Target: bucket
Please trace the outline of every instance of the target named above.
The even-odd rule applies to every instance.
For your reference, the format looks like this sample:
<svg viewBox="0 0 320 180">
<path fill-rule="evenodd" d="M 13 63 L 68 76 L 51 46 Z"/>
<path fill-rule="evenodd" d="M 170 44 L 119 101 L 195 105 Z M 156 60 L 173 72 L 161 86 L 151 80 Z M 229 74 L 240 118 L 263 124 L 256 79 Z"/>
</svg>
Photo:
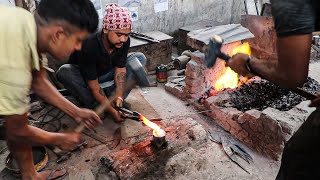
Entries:
<svg viewBox="0 0 320 180">
<path fill-rule="evenodd" d="M 162 65 L 158 65 L 156 68 L 156 76 L 157 82 L 162 83 L 167 82 L 167 76 L 168 78 L 167 71 L 167 67 L 165 65 L 161 64 Z"/>
<path fill-rule="evenodd" d="M 32 148 L 33 158 L 35 170 L 38 171 L 42 170 L 46 165 L 48 161 L 48 155 L 46 150 L 44 146 L 35 146 L 33 147 Z M 13 157 L 11 153 L 6 157 L 6 168 L 13 173 L 14 176 L 21 177 L 20 170 L 16 161 Z"/>
</svg>

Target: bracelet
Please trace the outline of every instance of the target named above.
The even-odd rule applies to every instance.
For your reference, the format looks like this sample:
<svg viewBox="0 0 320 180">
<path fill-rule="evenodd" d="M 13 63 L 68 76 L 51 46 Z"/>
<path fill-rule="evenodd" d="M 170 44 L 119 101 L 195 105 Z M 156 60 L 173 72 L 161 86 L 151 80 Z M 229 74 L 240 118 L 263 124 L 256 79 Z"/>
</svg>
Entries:
<svg viewBox="0 0 320 180">
<path fill-rule="evenodd" d="M 252 74 L 256 75 L 256 73 L 253 69 L 250 63 L 251 59 L 252 59 L 250 55 L 249 55 L 247 60 L 246 61 L 246 69 Z"/>
<path fill-rule="evenodd" d="M 117 98 L 121 100 L 123 102 L 124 101 L 122 97 L 118 96 Z"/>
</svg>

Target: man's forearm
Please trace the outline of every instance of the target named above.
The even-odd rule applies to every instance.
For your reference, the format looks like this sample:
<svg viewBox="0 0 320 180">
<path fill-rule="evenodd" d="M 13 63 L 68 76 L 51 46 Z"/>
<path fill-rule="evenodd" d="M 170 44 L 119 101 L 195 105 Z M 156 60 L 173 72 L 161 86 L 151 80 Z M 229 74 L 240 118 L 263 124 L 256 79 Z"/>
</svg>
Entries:
<svg viewBox="0 0 320 180">
<path fill-rule="evenodd" d="M 19 143 L 23 143 L 35 145 L 47 144 L 58 145 L 57 142 L 61 141 L 63 138 L 61 134 L 57 133 L 48 132 L 36 127 L 30 126 L 32 125 L 27 125 L 26 128 L 14 130 L 8 130 L 6 134 L 8 140 L 13 141 Z"/>
<path fill-rule="evenodd" d="M 46 73 L 43 69 L 39 72 L 33 72 L 33 77 L 32 88 L 37 95 L 45 101 L 61 110 L 73 118 L 76 114 L 76 110 L 79 108 L 73 104 L 61 95 L 58 90 L 54 87 L 48 79 L 47 78 Z"/>
<path fill-rule="evenodd" d="M 89 88 L 92 94 L 96 101 L 100 104 L 106 103 L 110 103 L 104 92 L 100 86 L 99 82 L 97 81 L 99 80 L 91 80 L 87 82 Z M 112 105 L 108 106 L 106 110 L 110 110 L 109 109 L 111 106 Z"/>
<path fill-rule="evenodd" d="M 310 54 L 311 34 L 306 34 L 304 35 L 300 35 L 290 36 L 282 38 L 277 38 L 278 60 L 276 61 L 270 61 L 253 59 L 251 62 L 252 68 L 262 77 L 280 86 L 288 88 L 292 88 L 303 85 L 308 75 L 308 68 L 309 64 Z"/>
<path fill-rule="evenodd" d="M 125 91 L 126 79 L 126 69 L 124 68 L 116 68 L 115 71 L 115 78 L 116 92 L 116 96 L 118 97 L 120 97 L 118 96 L 123 97 L 124 89 Z"/>
</svg>

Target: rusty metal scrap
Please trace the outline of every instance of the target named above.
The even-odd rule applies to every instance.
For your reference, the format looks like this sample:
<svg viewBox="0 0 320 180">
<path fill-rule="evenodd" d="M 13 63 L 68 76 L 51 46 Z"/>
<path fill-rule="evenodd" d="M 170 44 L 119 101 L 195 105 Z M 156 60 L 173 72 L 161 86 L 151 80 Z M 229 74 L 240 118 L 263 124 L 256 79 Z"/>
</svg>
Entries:
<svg viewBox="0 0 320 180">
<path fill-rule="evenodd" d="M 212 129 L 208 129 L 208 138 L 212 141 L 221 144 L 225 152 L 229 158 L 231 160 L 241 168 L 245 171 L 250 174 L 250 172 L 242 165 L 241 165 L 236 156 L 238 155 L 239 156 L 249 163 L 249 164 L 253 162 L 253 158 L 248 154 L 240 144 L 232 138 L 230 134 L 225 134 L 221 132 L 217 131 L 213 131 Z"/>
</svg>

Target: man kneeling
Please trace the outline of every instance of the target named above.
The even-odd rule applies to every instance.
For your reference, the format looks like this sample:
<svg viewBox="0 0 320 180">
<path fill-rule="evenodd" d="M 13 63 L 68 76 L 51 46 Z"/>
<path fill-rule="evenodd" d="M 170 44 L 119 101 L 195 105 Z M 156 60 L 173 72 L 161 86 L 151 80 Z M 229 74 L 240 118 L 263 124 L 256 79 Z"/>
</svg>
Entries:
<svg viewBox="0 0 320 180">
<path fill-rule="evenodd" d="M 114 108 L 115 106 L 122 107 L 123 105 L 123 101 L 128 95 L 132 88 L 127 89 L 124 85 L 137 81 L 139 85 L 144 86 L 150 86 L 150 85 L 143 67 L 146 63 L 146 57 L 141 53 L 133 53 L 128 56 L 128 52 L 130 45 L 130 40 L 129 35 L 132 28 L 132 23 L 131 16 L 127 8 L 120 7 L 118 4 L 106 4 L 106 14 L 103 21 L 103 29 L 90 37 L 84 42 L 81 50 L 74 53 L 70 56 L 69 63 L 61 66 L 57 73 L 57 78 L 72 95 L 76 97 L 83 106 L 92 109 L 99 103 L 109 101 L 107 97 L 112 93 L 115 93 L 114 98 L 109 100 L 113 105 L 113 107 L 109 106 L 104 110 L 109 113 L 116 122 L 120 122 L 124 120 L 120 115 L 120 113 Z M 108 86 L 104 89 L 103 84 L 107 84 L 111 81 L 115 81 Z"/>
</svg>

